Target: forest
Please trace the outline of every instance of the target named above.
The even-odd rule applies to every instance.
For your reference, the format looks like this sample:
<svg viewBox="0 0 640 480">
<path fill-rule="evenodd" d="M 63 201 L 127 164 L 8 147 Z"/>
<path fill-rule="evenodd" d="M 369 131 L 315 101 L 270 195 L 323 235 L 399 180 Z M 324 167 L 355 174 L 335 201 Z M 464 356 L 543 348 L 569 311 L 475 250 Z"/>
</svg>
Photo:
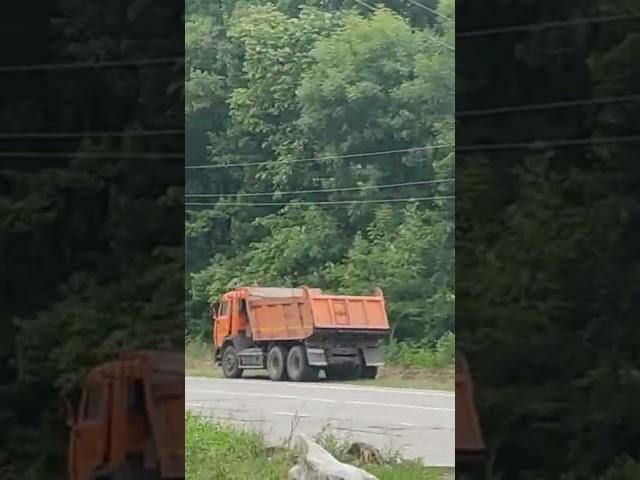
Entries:
<svg viewBox="0 0 640 480">
<path fill-rule="evenodd" d="M 454 330 L 454 51 L 454 2 L 397 0 L 378 5 L 355 0 L 254 2 L 190 0 L 187 4 L 185 31 L 186 72 L 185 95 L 186 123 L 186 221 L 185 229 L 187 339 L 209 338 L 210 303 L 222 293 L 239 285 L 294 286 L 303 284 L 338 293 L 367 294 L 376 286 L 384 291 L 394 340 L 430 348 Z"/>
<path fill-rule="evenodd" d="M 0 107 L 1 138 L 0 181 L 0 447 L 0 479 L 66 479 L 69 432 L 62 399 L 70 389 L 77 390 L 88 369 L 125 351 L 150 348 L 183 349 L 184 323 L 183 281 L 184 175 L 183 154 L 183 65 L 173 57 L 182 53 L 183 29 L 181 6 L 174 1 L 130 2 L 61 0 L 57 2 L 11 2 L 6 24 L 13 23 L 2 46 L 6 64 L 43 66 L 31 69 L 5 67 L 0 76 L 10 93 Z M 141 59 L 172 58 L 164 64 L 146 65 Z M 117 60 L 125 65 L 103 65 L 103 60 Z M 86 62 L 96 62 L 96 67 L 86 68 Z M 160 31 L 164 43 L 155 42 Z M 155 132 L 180 131 L 179 135 Z"/>
<path fill-rule="evenodd" d="M 640 392 L 637 315 L 639 278 L 640 203 L 637 196 L 639 127 L 638 78 L 640 26 L 637 6 L 623 1 L 462 2 L 457 2 L 456 61 L 456 177 L 458 184 L 456 204 L 456 347 L 465 352 L 474 376 L 477 404 L 487 446 L 487 463 L 471 479 L 564 480 L 628 480 L 640 477 L 638 403 Z"/>
</svg>

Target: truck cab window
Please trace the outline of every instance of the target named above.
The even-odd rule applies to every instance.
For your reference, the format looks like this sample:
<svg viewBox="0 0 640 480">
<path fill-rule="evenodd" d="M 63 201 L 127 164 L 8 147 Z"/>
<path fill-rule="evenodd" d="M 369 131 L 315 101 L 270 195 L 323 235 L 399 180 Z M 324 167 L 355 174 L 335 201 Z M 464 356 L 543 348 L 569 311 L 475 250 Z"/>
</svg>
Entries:
<svg viewBox="0 0 640 480">
<path fill-rule="evenodd" d="M 128 385 L 128 408 L 130 413 L 134 415 L 142 415 L 146 412 L 145 408 L 144 387 L 142 381 L 137 380 L 131 381 Z"/>
<path fill-rule="evenodd" d="M 221 303 L 219 316 L 224 317 L 228 315 L 229 311 L 229 303 L 228 301 L 224 301 Z"/>
<path fill-rule="evenodd" d="M 85 395 L 85 401 L 83 409 L 83 420 L 94 420 L 100 417 L 102 406 L 103 394 L 104 388 L 100 385 L 95 385 L 87 387 Z"/>
</svg>

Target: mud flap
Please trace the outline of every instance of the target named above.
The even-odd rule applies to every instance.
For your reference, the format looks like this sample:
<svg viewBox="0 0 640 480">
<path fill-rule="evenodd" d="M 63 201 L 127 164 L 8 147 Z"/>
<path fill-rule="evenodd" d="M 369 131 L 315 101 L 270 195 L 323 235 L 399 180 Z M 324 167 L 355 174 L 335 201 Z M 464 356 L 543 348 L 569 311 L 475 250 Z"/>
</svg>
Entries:
<svg viewBox="0 0 640 480">
<path fill-rule="evenodd" d="M 306 352 L 309 366 L 323 367 L 327 366 L 327 361 L 326 357 L 325 352 L 322 348 L 318 348 L 306 347 Z"/>
<path fill-rule="evenodd" d="M 366 367 L 367 366 L 375 367 L 384 365 L 384 361 L 382 352 L 379 347 L 371 347 L 367 348 L 363 348 L 362 352 Z"/>
</svg>

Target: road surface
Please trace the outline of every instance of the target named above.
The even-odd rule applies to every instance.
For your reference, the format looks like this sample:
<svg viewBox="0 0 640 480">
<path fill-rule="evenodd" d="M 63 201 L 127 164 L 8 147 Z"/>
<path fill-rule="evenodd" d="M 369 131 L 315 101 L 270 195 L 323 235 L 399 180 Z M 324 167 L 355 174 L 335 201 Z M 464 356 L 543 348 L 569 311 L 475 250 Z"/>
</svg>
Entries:
<svg viewBox="0 0 640 480">
<path fill-rule="evenodd" d="M 268 440 L 275 443 L 289 437 L 293 428 L 295 433 L 304 433 L 312 437 L 327 427 L 333 433 L 353 441 L 363 441 L 385 452 L 399 452 L 406 459 L 422 458 L 426 465 L 452 467 L 455 463 L 455 431 L 454 396 L 452 392 L 384 388 L 320 382 L 310 383 L 277 382 L 255 379 L 241 379 L 235 380 L 198 377 L 186 377 L 186 403 L 188 409 L 202 415 L 263 431 Z"/>
</svg>

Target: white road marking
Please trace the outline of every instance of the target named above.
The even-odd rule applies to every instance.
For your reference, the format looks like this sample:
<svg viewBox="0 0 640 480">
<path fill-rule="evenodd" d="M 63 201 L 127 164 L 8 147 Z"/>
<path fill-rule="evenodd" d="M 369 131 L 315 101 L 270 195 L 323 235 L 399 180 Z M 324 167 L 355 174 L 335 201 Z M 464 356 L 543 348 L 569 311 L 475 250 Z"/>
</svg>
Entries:
<svg viewBox="0 0 640 480">
<path fill-rule="evenodd" d="M 447 411 L 455 412 L 455 408 L 449 408 L 433 407 L 410 405 L 394 404 L 373 402 L 355 401 L 345 401 L 345 403 L 350 404 L 358 405 L 379 406 L 384 407 L 399 408 L 397 409 L 407 408 L 424 410 Z"/>
<path fill-rule="evenodd" d="M 333 400 L 307 397 L 303 397 L 288 395 L 264 394 L 249 392 L 226 392 L 214 390 L 204 390 L 190 389 L 189 392 L 210 393 L 214 393 L 223 396 L 234 396 L 257 397 L 275 398 L 293 400 L 300 400 L 313 402 L 330 403 L 334 404 L 337 401 Z M 454 412 L 455 408 L 450 408 L 423 406 L 402 404 L 397 404 L 347 400 L 341 403 L 356 405 L 386 407 L 401 409 L 407 408 L 412 409 Z M 211 400 L 210 402 L 215 402 L 215 400 Z"/>
<path fill-rule="evenodd" d="M 287 382 L 274 382 L 267 380 L 249 380 L 235 379 L 231 380 L 221 379 L 211 379 L 207 377 L 186 377 L 186 380 L 193 380 L 206 379 L 219 382 L 244 384 L 249 385 L 257 385 L 261 384 L 272 385 L 283 385 L 290 387 L 310 389 L 335 390 L 360 391 L 373 392 L 385 392 L 401 394 L 407 394 L 425 396 L 440 396 L 453 398 L 456 394 L 453 392 L 430 390 L 381 387 L 368 387 L 356 385 L 342 385 L 328 384 Z"/>
<path fill-rule="evenodd" d="M 311 418 L 310 415 L 302 414 L 298 413 L 284 412 L 273 412 L 274 414 L 279 415 L 296 417 L 303 418 Z"/>
<path fill-rule="evenodd" d="M 328 403 L 336 403 L 336 401 L 334 400 L 318 398 L 313 398 L 290 395 L 266 394 L 250 392 L 232 392 L 216 390 L 188 389 L 189 392 L 205 393 L 209 393 L 216 394 L 223 396 L 232 396 L 255 397 L 277 398 L 281 399 L 298 400 L 310 401 Z"/>
</svg>

